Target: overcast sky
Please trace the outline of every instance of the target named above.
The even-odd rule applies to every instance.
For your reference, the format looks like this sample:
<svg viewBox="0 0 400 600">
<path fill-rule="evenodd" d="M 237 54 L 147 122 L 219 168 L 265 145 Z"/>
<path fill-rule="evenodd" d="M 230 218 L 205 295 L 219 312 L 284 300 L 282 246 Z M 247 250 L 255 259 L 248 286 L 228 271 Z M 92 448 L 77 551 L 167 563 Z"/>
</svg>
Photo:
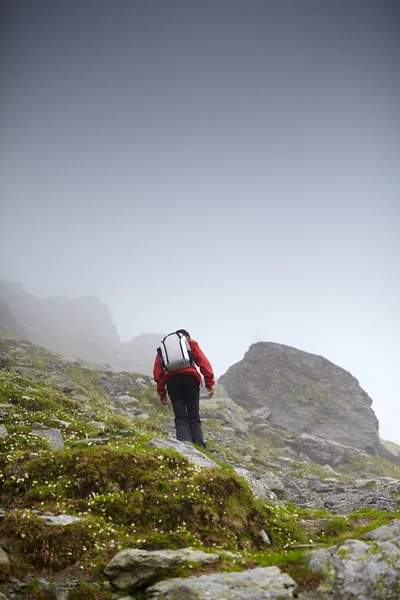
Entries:
<svg viewBox="0 0 400 600">
<path fill-rule="evenodd" d="M 184 326 L 199 341 L 219 375 L 241 358 L 252 341 L 273 341 L 320 354 L 351 372 L 373 399 L 382 437 L 400 443 L 399 353 L 399 233 L 399 3 L 381 0 L 181 0 L 46 1 L 12 0 L 1 2 L 0 191 L 0 277 L 23 284 L 26 290 L 40 296 L 97 296 L 109 305 L 122 340 L 144 332 L 167 332 Z"/>
</svg>

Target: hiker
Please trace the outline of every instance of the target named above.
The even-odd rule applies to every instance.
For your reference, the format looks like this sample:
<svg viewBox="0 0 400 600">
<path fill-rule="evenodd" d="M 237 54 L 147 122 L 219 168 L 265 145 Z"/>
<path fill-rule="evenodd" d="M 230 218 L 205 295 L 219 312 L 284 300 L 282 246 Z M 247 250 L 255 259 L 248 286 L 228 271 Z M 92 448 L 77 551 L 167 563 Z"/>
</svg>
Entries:
<svg viewBox="0 0 400 600">
<path fill-rule="evenodd" d="M 176 438 L 181 441 L 193 442 L 200 446 L 205 447 L 199 411 L 199 402 L 201 378 L 196 366 L 200 369 L 205 381 L 205 385 L 208 390 L 210 399 L 214 394 L 214 375 L 211 365 L 195 340 L 191 339 L 190 335 L 185 329 L 180 329 L 165 337 L 157 351 L 157 355 L 155 360 L 153 374 L 161 404 L 167 405 L 166 387 L 171 401 L 175 417 Z"/>
</svg>

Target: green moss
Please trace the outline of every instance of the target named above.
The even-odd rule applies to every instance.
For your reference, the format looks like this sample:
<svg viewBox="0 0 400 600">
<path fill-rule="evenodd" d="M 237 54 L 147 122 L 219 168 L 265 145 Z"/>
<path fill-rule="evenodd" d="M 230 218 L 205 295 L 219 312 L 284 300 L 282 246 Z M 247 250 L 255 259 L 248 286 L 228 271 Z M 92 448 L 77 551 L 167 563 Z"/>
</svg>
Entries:
<svg viewBox="0 0 400 600">
<path fill-rule="evenodd" d="M 77 586 L 69 590 L 68 596 L 68 600 L 111 600 L 112 596 L 112 593 L 101 589 L 100 585 L 91 583 L 88 583 L 84 581 L 80 581 Z"/>
<path fill-rule="evenodd" d="M 330 519 L 326 526 L 324 532 L 325 536 L 334 537 L 338 535 L 343 532 L 349 531 L 350 527 L 348 519 L 345 517 L 338 517 Z"/>
<path fill-rule="evenodd" d="M 57 600 L 57 597 L 54 591 L 51 587 L 45 587 L 36 579 L 27 583 L 26 596 L 27 600 Z"/>
<path fill-rule="evenodd" d="M 7 515 L 0 524 L 0 536 L 5 540 L 13 555 L 17 560 L 18 570 L 22 565 L 40 570 L 50 570 L 56 572 L 64 569 L 80 560 L 94 556 L 106 548 L 112 539 L 114 531 L 111 527 L 97 519 L 86 517 L 83 521 L 78 521 L 66 526 L 47 525 L 43 520 L 28 510 L 17 510 Z"/>
</svg>

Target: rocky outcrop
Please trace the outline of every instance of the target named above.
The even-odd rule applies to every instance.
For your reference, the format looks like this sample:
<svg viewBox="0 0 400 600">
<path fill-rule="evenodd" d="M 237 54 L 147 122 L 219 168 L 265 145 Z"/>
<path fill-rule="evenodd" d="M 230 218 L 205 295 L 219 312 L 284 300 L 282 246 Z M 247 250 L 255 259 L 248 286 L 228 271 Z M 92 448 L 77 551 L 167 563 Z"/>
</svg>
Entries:
<svg viewBox="0 0 400 600">
<path fill-rule="evenodd" d="M 194 447 L 190 442 L 183 442 L 170 437 L 166 438 L 154 438 L 147 443 L 154 448 L 171 449 L 176 451 L 187 458 L 191 463 L 200 468 L 220 468 L 220 466 Z"/>
<path fill-rule="evenodd" d="M 218 419 L 224 426 L 232 428 L 238 435 L 245 435 L 249 432 L 249 427 L 245 419 L 248 412 L 229 398 L 220 398 L 210 399 L 206 398 L 202 399 L 201 406 L 202 418 L 210 419 Z"/>
<path fill-rule="evenodd" d="M 353 447 L 344 445 L 329 439 L 322 439 L 303 432 L 300 436 L 285 439 L 285 443 L 290 447 L 294 448 L 299 454 L 305 455 L 314 462 L 324 465 L 336 466 L 356 461 L 361 455 L 367 456 L 365 453 Z"/>
<path fill-rule="evenodd" d="M 375 454 L 379 445 L 378 421 L 371 407 L 372 400 L 360 386 L 357 380 L 348 372 L 322 357 L 287 346 L 268 342 L 261 342 L 252 345 L 242 361 L 232 366 L 219 380 L 229 394 L 237 403 L 251 411 L 262 407 L 271 410 L 267 420 L 271 425 L 285 428 L 300 433 L 307 433 Z"/>
<path fill-rule="evenodd" d="M 220 559 L 218 555 L 204 552 L 199 550 L 193 550 L 186 548 L 176 550 L 169 550 L 149 551 L 137 549 L 129 549 L 119 552 L 107 565 L 104 572 L 111 582 L 113 586 L 120 590 L 124 590 L 133 591 L 137 588 L 154 581 L 157 576 L 168 576 L 168 572 L 184 563 L 193 564 L 209 565 L 218 563 Z"/>
<path fill-rule="evenodd" d="M 216 600 L 225 600 L 229 598 L 237 600 L 267 600 L 271 599 L 280 600 L 288 600 L 293 599 L 293 592 L 297 586 L 291 577 L 286 573 L 282 573 L 278 567 L 273 566 L 248 570 L 238 573 L 217 573 L 182 579 L 175 578 L 158 583 L 146 590 L 145 600 L 176 600 L 180 599 L 201 600 L 211 599 Z"/>
<path fill-rule="evenodd" d="M 308 564 L 311 569 L 324 575 L 324 580 L 316 592 L 315 598 L 334 598 L 338 600 L 357 599 L 377 600 L 382 599 L 395 599 L 400 597 L 400 521 L 396 520 L 389 525 L 383 526 L 369 533 L 363 535 L 363 540 L 349 540 L 338 546 L 312 551 L 308 557 Z"/>
</svg>

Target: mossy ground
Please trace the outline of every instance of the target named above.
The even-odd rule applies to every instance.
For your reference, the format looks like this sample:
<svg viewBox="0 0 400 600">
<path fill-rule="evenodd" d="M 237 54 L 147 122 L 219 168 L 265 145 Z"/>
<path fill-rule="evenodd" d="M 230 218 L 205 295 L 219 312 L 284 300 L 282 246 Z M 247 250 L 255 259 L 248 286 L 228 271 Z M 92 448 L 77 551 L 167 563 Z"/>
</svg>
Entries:
<svg viewBox="0 0 400 600">
<path fill-rule="evenodd" d="M 107 600 L 110 596 L 101 573 L 104 566 L 118 550 L 126 548 L 152 549 L 194 547 L 215 552 L 234 551 L 236 558 L 224 557 L 219 570 L 237 570 L 254 566 L 278 565 L 285 570 L 305 589 L 315 588 L 319 580 L 304 567 L 303 560 L 306 548 L 292 550 L 295 545 L 333 543 L 382 524 L 397 515 L 361 511 L 347 517 L 335 517 L 324 511 L 304 511 L 290 505 L 269 505 L 256 499 L 245 482 L 238 477 L 230 467 L 219 461 L 223 468 L 198 469 L 175 451 L 153 449 L 146 444 L 152 438 L 166 436 L 161 426 L 173 417 L 154 401 L 155 391 L 147 377 L 145 387 L 137 385 L 138 374 L 123 374 L 126 385 L 151 416 L 147 422 L 129 419 L 118 414 L 110 404 L 104 383 L 121 377 L 115 373 L 81 364 L 64 364 L 59 356 L 25 342 L 0 337 L 0 352 L 3 368 L 0 372 L 0 404 L 7 405 L 2 423 L 10 434 L 0 440 L 0 506 L 7 509 L 7 515 L 0 523 L 0 536 L 14 558 L 11 570 L 16 573 L 52 574 L 77 567 L 85 570 L 87 583 L 81 582 L 73 593 L 81 600 Z M 50 451 L 47 442 L 31 434 L 34 421 L 61 430 L 66 450 Z M 281 446 L 274 447 L 269 439 L 248 436 L 249 449 L 256 447 L 260 469 L 266 460 L 272 460 L 282 452 Z M 78 440 L 98 435 L 97 426 L 82 414 L 92 410 L 96 420 L 105 424 L 109 441 L 105 446 L 75 446 Z M 44 524 L 37 511 L 75 515 L 84 519 L 63 527 Z M 213 450 L 220 456 L 239 462 L 244 453 L 239 448 L 210 441 L 207 454 L 214 459 Z M 34 580 L 29 591 L 31 600 L 52 600 L 52 588 L 44 589 Z M 208 572 L 211 567 L 193 568 L 184 565 L 176 573 L 183 576 Z M 72 381 L 77 398 L 60 391 L 59 380 Z M 315 520 L 323 519 L 311 537 L 301 519 Z M 266 549 L 260 534 L 262 529 L 268 532 L 272 545 Z M 18 364 L 23 366 L 23 375 L 9 370 Z M 206 427 L 214 426 L 211 419 Z"/>
</svg>

